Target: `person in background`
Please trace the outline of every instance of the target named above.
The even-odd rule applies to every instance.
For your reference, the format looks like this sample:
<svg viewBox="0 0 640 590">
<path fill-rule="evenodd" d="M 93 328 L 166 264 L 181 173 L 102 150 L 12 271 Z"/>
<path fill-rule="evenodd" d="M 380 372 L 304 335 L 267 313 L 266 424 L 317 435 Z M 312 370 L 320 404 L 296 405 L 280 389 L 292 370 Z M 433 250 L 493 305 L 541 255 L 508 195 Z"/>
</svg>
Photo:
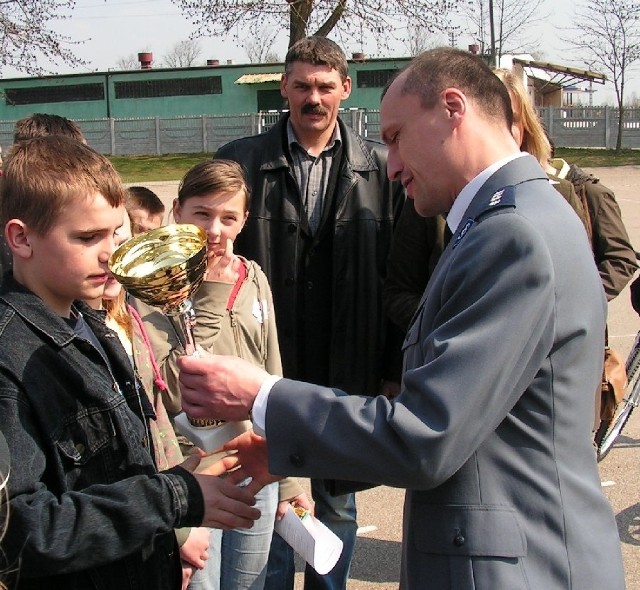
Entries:
<svg viewBox="0 0 640 590">
<path fill-rule="evenodd" d="M 232 354 L 245 359 L 275 374 L 282 373 L 272 296 L 266 277 L 257 264 L 233 253 L 233 243 L 245 225 L 250 198 L 241 167 L 234 161 L 214 160 L 195 165 L 182 179 L 173 208 L 173 216 L 177 223 L 195 224 L 207 232 L 208 258 L 205 279 L 191 298 L 196 318 L 194 333 L 195 341 L 204 351 L 220 354 Z M 312 508 L 300 485 L 293 479 L 280 484 L 268 486 L 256 495 L 256 501 L 262 515 L 249 532 L 242 529 L 227 531 L 211 530 L 209 560 L 205 569 L 194 574 L 189 590 L 261 590 L 264 584 L 269 551 L 278 501 L 279 489 L 283 506 L 294 500 L 306 508 Z M 167 384 L 165 401 L 173 417 L 181 410 L 178 382 L 177 358 L 185 352 L 177 336 L 179 328 L 153 308 L 140 306 L 141 315 L 148 329 L 157 358 Z M 206 465 L 219 459 L 221 454 L 214 454 L 201 463 Z"/>
<path fill-rule="evenodd" d="M 142 186 L 131 186 L 126 189 L 126 205 L 127 211 L 131 220 L 131 230 L 134 237 L 145 232 L 162 226 L 165 212 L 165 207 L 161 200 L 154 192 L 147 188 Z"/>
<path fill-rule="evenodd" d="M 381 304 L 381 288 L 394 225 L 406 198 L 400 185 L 386 180 L 386 148 L 380 143 L 359 137 L 338 115 L 341 103 L 349 97 L 352 83 L 345 54 L 335 42 L 318 35 L 300 40 L 288 50 L 280 90 L 290 109 L 267 133 L 234 141 L 220 148 L 215 157 L 237 161 L 245 169 L 252 197 L 247 223 L 236 243 L 236 251 L 261 265 L 273 292 L 284 375 L 340 388 L 352 394 L 375 393 L 389 385 L 402 340 L 386 319 Z M 322 577 L 309 566 L 305 571 L 305 589 L 346 589 L 357 530 L 357 513 L 354 493 L 334 495 L 320 477 L 311 481 L 316 516 L 344 542 L 341 559 L 330 573 Z M 292 550 L 274 534 L 266 590 L 285 590 L 293 588 L 294 566 Z"/>
<path fill-rule="evenodd" d="M 512 112 L 508 90 L 477 55 L 449 47 L 421 53 L 389 84 L 381 104 L 381 133 L 388 150 L 388 177 L 402 183 L 420 216 L 445 215 L 452 236 L 431 278 L 405 338 L 402 392 L 396 398 L 351 396 L 337 389 L 268 375 L 265 371 L 230 356 L 180 357 L 180 381 L 184 410 L 196 417 L 243 418 L 250 413 L 257 436 L 245 433 L 227 445 L 254 489 L 282 474 L 349 480 L 406 488 L 400 585 L 404 590 L 591 589 L 623 590 L 625 583 L 619 536 L 614 514 L 603 492 L 590 436 L 594 402 L 584 392 L 594 390 L 601 377 L 606 302 L 584 228 L 573 210 L 557 195 L 539 161 L 520 150 L 512 135 Z"/>
<path fill-rule="evenodd" d="M 621 211 L 612 190 L 601 183 L 598 178 L 584 171 L 574 163 L 570 165 L 562 159 L 551 158 L 549 168 L 558 179 L 565 179 L 573 184 L 587 213 L 587 231 L 602 284 L 608 301 L 614 299 L 632 279 L 638 267 L 638 262 L 636 252 L 632 245 L 622 218 Z M 614 417 L 617 405 L 623 397 L 626 386 L 624 359 L 609 347 L 608 330 L 605 335 L 604 366 L 601 385 L 597 387 L 595 395 L 594 429 L 594 444 L 598 449 Z M 623 379 L 615 382 L 616 371 Z M 552 157 L 554 147 L 552 143 Z"/>
<path fill-rule="evenodd" d="M 573 184 L 579 197 L 585 205 L 590 226 L 594 257 L 608 301 L 616 298 L 633 277 L 638 268 L 638 260 L 622 218 L 621 210 L 611 189 L 602 184 L 598 178 L 584 171 L 574 163 L 570 165 L 562 159 L 552 157 L 550 163 L 552 172 L 558 179 L 565 179 Z"/>
<path fill-rule="evenodd" d="M 15 466 L 7 487 L 10 519 L 0 548 L 21 578 L 8 585 L 13 589 L 175 590 L 181 586 L 182 574 L 174 528 L 189 526 L 250 527 L 259 516 L 252 493 L 236 484 L 232 473 L 225 478 L 192 473 L 200 460 L 196 455 L 178 466 L 158 472 L 148 425 L 153 412 L 118 338 L 105 325 L 104 318 L 84 302 L 101 297 L 108 279 L 108 261 L 115 248 L 114 234 L 124 221 L 124 187 L 109 160 L 75 139 L 52 135 L 16 143 L 7 161 L 0 189 L 0 218 L 13 258 L 13 274 L 5 275 L 0 294 L 0 431 L 5 437 Z"/>
<path fill-rule="evenodd" d="M 14 144 L 37 137 L 41 137 L 51 135 L 61 135 L 73 138 L 83 143 L 87 142 L 80 126 L 76 123 L 65 117 L 53 114 L 33 113 L 33 114 L 18 120 L 15 125 L 13 138 Z"/>
</svg>

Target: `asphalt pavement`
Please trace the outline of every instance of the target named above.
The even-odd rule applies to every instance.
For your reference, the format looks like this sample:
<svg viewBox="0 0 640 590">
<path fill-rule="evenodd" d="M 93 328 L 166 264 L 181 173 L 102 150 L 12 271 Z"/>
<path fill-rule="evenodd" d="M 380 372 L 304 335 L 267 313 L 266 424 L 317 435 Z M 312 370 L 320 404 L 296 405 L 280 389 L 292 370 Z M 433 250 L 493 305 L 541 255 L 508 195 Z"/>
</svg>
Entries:
<svg viewBox="0 0 640 590">
<path fill-rule="evenodd" d="M 359 532 L 347 590 L 390 590 L 398 587 L 402 529 L 402 509 L 404 494 L 402 490 L 385 487 L 379 487 L 357 494 Z M 625 567 L 627 590 L 640 590 L 640 409 L 632 416 L 616 445 L 599 465 L 603 490 L 609 500 L 616 515 Z M 623 218 L 634 246 L 640 250 L 640 165 L 612 168 L 595 168 L 587 170 L 601 178 L 603 183 L 614 190 L 622 211 Z M 640 327 L 640 319 L 630 306 L 628 287 L 609 306 L 609 344 L 626 356 Z M 177 182 L 145 183 L 160 196 L 170 210 L 171 202 L 177 192 Z M 296 563 L 296 590 L 302 590 L 303 564 L 299 559 Z"/>
</svg>

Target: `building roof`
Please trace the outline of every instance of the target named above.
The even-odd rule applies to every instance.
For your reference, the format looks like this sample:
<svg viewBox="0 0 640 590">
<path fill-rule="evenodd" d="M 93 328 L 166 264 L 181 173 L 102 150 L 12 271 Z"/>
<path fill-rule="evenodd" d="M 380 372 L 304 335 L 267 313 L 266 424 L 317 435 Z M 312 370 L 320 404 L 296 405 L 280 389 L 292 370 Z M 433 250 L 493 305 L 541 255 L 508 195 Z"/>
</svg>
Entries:
<svg viewBox="0 0 640 590">
<path fill-rule="evenodd" d="M 238 78 L 235 82 L 237 84 L 257 84 L 271 82 L 280 82 L 282 76 L 282 72 L 275 73 L 246 74 L 244 74 Z"/>
<path fill-rule="evenodd" d="M 600 73 L 588 70 L 544 62 L 540 62 L 533 60 L 520 57 L 513 57 L 513 62 L 522 66 L 528 76 L 537 80 L 536 86 L 541 90 L 548 85 L 554 89 L 558 87 L 566 88 L 574 85 L 579 82 L 584 81 L 594 82 L 604 84 L 606 80 L 606 76 Z"/>
</svg>

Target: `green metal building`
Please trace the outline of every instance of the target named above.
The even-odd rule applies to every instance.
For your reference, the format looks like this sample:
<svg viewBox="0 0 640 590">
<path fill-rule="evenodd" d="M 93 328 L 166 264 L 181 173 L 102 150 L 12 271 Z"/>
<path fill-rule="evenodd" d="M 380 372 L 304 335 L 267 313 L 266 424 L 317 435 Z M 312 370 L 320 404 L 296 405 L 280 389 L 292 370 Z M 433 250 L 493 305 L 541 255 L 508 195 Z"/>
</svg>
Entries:
<svg viewBox="0 0 640 590">
<path fill-rule="evenodd" d="M 35 112 L 41 112 L 60 115 L 74 120 L 196 116 L 203 115 L 228 115 L 283 109 L 283 102 L 279 90 L 279 80 L 284 68 L 282 63 L 268 64 L 220 65 L 212 59 L 210 65 L 203 67 L 160 69 L 153 68 L 37 77 L 0 79 L 0 121 L 14 121 Z M 410 58 L 352 60 L 348 63 L 353 81 L 353 88 L 350 98 L 341 105 L 346 108 L 379 109 L 381 91 L 390 77 L 407 63 Z"/>
</svg>

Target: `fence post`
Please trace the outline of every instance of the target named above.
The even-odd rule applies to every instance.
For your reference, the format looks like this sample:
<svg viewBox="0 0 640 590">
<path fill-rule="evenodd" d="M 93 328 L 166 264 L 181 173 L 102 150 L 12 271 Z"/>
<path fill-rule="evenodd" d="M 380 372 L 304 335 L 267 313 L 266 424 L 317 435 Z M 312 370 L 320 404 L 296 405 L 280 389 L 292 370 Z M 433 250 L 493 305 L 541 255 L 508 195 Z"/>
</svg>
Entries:
<svg viewBox="0 0 640 590">
<path fill-rule="evenodd" d="M 115 127 L 115 119 L 113 118 L 109 118 L 109 130 L 110 136 L 111 154 L 112 156 L 116 155 L 116 150 Z"/>
<path fill-rule="evenodd" d="M 155 118 L 155 131 L 156 149 L 156 153 L 157 155 L 161 155 L 161 151 L 160 130 L 160 119 L 157 115 Z"/>
<path fill-rule="evenodd" d="M 604 132 L 604 143 L 605 149 L 610 149 L 611 130 L 610 119 L 610 110 L 609 106 L 604 106 L 604 117 L 605 121 Z"/>
<path fill-rule="evenodd" d="M 548 133 L 550 137 L 554 137 L 554 129 L 555 109 L 557 108 L 552 106 L 545 109 L 546 123 L 546 128 Z"/>
<path fill-rule="evenodd" d="M 207 130 L 206 115 L 202 115 L 201 119 L 202 121 L 202 152 L 205 153 L 207 152 Z"/>
</svg>

